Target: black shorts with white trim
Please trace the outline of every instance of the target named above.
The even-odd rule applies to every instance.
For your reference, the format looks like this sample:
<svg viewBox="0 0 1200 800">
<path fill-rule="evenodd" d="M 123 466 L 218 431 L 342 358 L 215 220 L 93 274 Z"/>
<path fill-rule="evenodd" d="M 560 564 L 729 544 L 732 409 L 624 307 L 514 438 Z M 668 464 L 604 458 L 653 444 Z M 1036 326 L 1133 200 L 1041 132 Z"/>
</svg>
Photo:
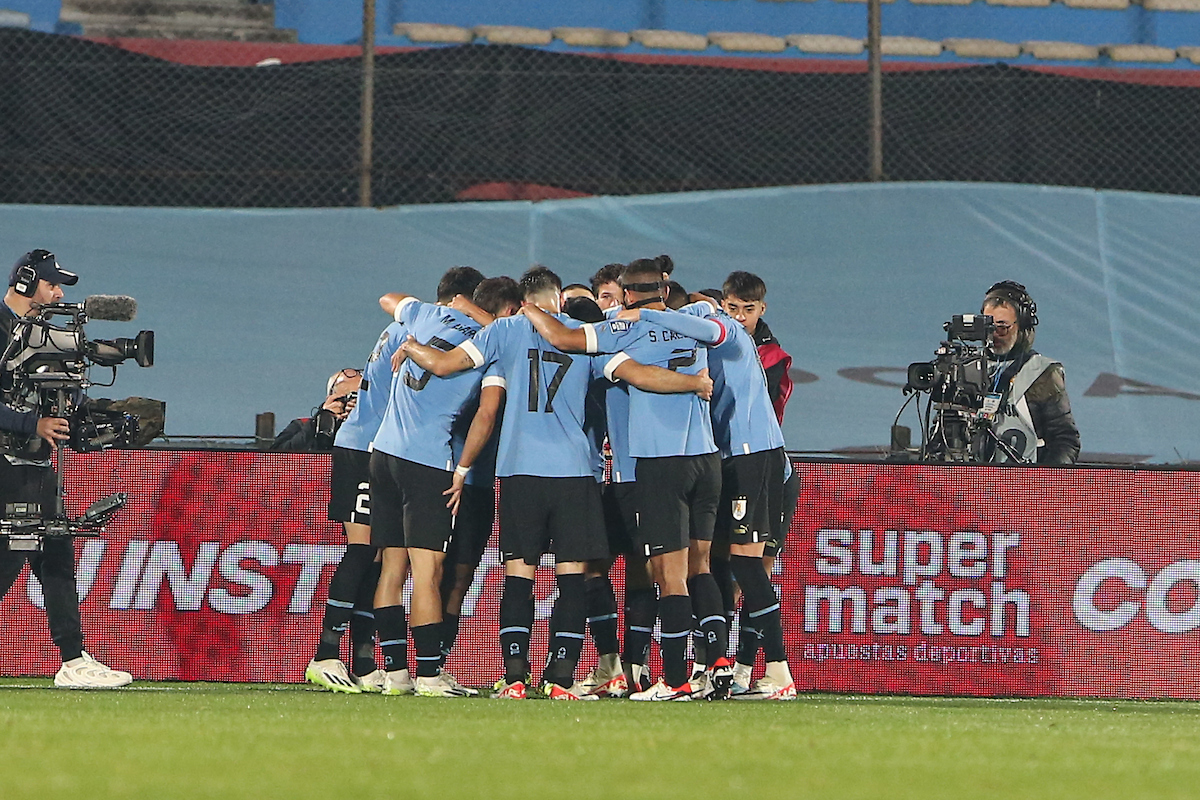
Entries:
<svg viewBox="0 0 1200 800">
<path fill-rule="evenodd" d="M 781 528 L 784 462 L 785 455 L 782 448 L 731 457 L 723 460 L 721 500 L 718 510 L 714 541 L 742 545 L 773 541 Z"/>
<path fill-rule="evenodd" d="M 503 562 L 520 559 L 529 565 L 537 565 L 543 553 L 553 553 L 557 563 L 586 561 L 604 559 L 609 556 L 603 519 L 603 508 L 599 484 L 591 477 L 547 477 L 518 475 L 500 478 L 500 549 Z"/>
<path fill-rule="evenodd" d="M 332 453 L 329 508 L 328 519 L 332 521 L 370 525 L 370 452 L 355 450 L 335 446 Z"/>
<path fill-rule="evenodd" d="M 653 458 L 637 458 L 637 507 L 639 516 L 638 535 L 645 554 L 652 557 L 688 548 L 691 540 L 712 541 L 721 489 L 721 468 L 719 452 L 710 454 Z"/>
<path fill-rule="evenodd" d="M 453 536 L 453 518 L 442 493 L 452 484 L 452 473 L 396 457 L 377 450 L 370 455 L 370 506 L 372 510 L 372 545 L 378 547 L 406 547 L 446 552 Z"/>
</svg>

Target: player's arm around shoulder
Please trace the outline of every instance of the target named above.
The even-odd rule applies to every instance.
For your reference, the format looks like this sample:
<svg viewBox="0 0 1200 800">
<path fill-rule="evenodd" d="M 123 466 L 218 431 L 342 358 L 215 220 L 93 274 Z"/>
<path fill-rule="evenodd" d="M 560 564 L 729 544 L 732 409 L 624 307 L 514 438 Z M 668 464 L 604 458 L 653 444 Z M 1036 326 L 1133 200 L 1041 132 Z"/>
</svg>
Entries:
<svg viewBox="0 0 1200 800">
<path fill-rule="evenodd" d="M 555 348 L 565 353 L 576 353 L 595 352 L 588 350 L 588 340 L 582 326 L 578 328 L 569 327 L 558 319 L 532 304 L 527 304 L 522 307 L 521 312 L 530 322 L 539 335 Z"/>
<path fill-rule="evenodd" d="M 400 351 L 422 368 L 439 377 L 443 377 L 473 368 L 478 366 L 466 348 L 470 341 L 456 347 L 449 351 L 443 351 L 431 346 L 420 343 L 410 335 L 401 346 Z"/>
<path fill-rule="evenodd" d="M 695 393 L 703 399 L 711 399 L 713 384 L 706 368 L 693 375 L 637 362 L 623 352 L 610 359 L 604 370 L 606 376 L 611 380 L 622 380 L 644 391 L 660 394 Z"/>
</svg>

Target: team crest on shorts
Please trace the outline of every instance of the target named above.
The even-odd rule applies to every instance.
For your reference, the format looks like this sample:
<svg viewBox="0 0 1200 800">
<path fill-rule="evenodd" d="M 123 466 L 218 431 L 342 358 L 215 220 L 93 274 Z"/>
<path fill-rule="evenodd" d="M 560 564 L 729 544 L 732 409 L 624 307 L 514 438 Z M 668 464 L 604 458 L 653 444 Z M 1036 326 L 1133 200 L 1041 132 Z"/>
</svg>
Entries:
<svg viewBox="0 0 1200 800">
<path fill-rule="evenodd" d="M 747 510 L 747 499 L 743 497 L 733 500 L 732 509 L 733 518 L 737 520 L 741 520 L 745 517 Z"/>
</svg>

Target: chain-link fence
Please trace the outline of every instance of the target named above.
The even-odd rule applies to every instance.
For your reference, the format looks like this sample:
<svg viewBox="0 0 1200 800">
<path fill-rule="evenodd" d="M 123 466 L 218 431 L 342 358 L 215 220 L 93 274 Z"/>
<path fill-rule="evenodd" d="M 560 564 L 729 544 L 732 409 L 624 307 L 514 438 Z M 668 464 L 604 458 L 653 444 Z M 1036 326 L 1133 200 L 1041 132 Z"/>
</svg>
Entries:
<svg viewBox="0 0 1200 800">
<path fill-rule="evenodd" d="M 380 55 L 375 74 L 373 205 L 432 203 L 489 195 L 481 187 L 510 186 L 595 194 L 625 194 L 862 181 L 868 174 L 868 78 L 859 70 L 784 71 L 779 61 L 763 61 L 760 69 L 713 66 L 697 59 L 667 63 L 568 54 L 496 45 L 473 45 Z M 361 62 L 354 58 L 254 67 L 185 66 L 82 39 L 0 29 L 0 203 L 28 203 L 253 207 L 357 205 Z M 1200 194 L 1200 88 L 1073 77 L 1000 65 L 887 71 L 884 77 L 884 177 L 889 180 L 996 181 Z"/>
</svg>

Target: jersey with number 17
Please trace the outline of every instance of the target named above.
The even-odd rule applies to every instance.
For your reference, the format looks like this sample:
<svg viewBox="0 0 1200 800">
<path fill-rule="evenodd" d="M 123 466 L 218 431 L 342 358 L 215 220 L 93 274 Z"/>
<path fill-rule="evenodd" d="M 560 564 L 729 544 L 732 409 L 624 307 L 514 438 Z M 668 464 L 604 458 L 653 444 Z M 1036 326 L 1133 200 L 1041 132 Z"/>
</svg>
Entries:
<svg viewBox="0 0 1200 800">
<path fill-rule="evenodd" d="M 506 397 L 496 468 L 497 476 L 525 475 L 543 477 L 595 477 L 596 446 L 585 432 L 588 387 L 602 374 L 590 356 L 563 353 L 546 342 L 536 331 L 527 317 L 520 315 L 497 320 L 461 346 L 478 368 L 496 364 L 505 383 Z M 561 315 L 556 315 L 563 323 L 574 327 L 579 323 Z"/>
</svg>

